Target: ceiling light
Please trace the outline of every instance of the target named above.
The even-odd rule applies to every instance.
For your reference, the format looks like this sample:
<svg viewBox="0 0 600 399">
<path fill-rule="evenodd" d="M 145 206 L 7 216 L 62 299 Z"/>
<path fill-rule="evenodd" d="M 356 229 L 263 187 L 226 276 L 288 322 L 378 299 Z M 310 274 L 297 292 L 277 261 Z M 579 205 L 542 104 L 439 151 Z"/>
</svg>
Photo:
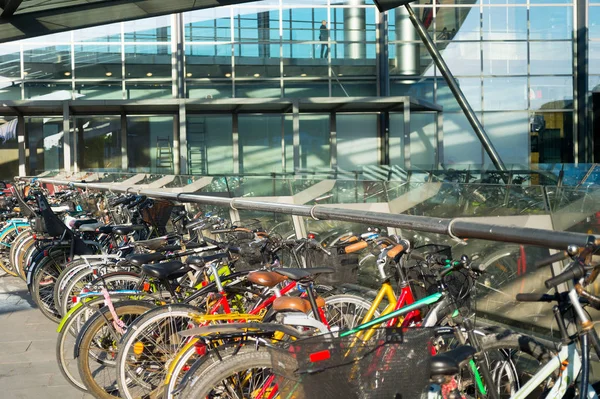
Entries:
<svg viewBox="0 0 600 399">
<path fill-rule="evenodd" d="M 303 73 L 299 76 L 304 77 L 308 76 L 307 75 L 306 73 Z"/>
<path fill-rule="evenodd" d="M 23 72 L 24 75 L 28 75 L 28 72 L 26 71 Z"/>
<path fill-rule="evenodd" d="M 65 77 L 66 76 L 70 76 L 71 74 L 71 72 L 67 71 L 68 72 L 64 72 Z"/>
<path fill-rule="evenodd" d="M 260 75 L 259 73 L 255 73 L 254 76 L 255 77 L 257 78 L 261 76 Z"/>
<path fill-rule="evenodd" d="M 192 75 L 193 74 L 189 72 L 185 75 L 188 77 L 191 77 Z"/>
<path fill-rule="evenodd" d="M 337 75 L 339 76 L 343 76 L 343 74 L 341 73 L 339 74 Z"/>
<path fill-rule="evenodd" d="M 106 75 L 108 77 L 112 76 L 112 72 L 106 72 L 105 76 Z"/>
<path fill-rule="evenodd" d="M 225 76 L 226 77 L 228 78 L 232 76 L 231 73 L 226 73 Z"/>
<path fill-rule="evenodd" d="M 145 75 L 148 77 L 152 77 L 154 75 L 150 72 L 149 72 Z"/>
</svg>

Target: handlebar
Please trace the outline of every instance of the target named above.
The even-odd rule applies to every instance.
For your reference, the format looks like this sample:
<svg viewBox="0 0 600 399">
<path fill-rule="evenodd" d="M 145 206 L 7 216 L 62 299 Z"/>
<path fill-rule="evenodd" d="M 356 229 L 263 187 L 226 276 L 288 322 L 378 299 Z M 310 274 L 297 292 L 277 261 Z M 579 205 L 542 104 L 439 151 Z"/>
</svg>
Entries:
<svg viewBox="0 0 600 399">
<path fill-rule="evenodd" d="M 534 263 L 534 267 L 537 268 L 541 268 L 566 259 L 570 256 L 569 255 L 567 251 L 562 251 L 543 259 L 538 261 Z"/>
<path fill-rule="evenodd" d="M 575 279 L 579 279 L 585 275 L 586 271 L 585 266 L 579 263 L 575 263 L 566 270 L 560 274 L 545 281 L 545 286 L 549 289 L 557 286 L 561 284 Z"/>
<path fill-rule="evenodd" d="M 558 300 L 557 295 L 553 295 L 536 293 L 521 293 L 516 295 L 516 300 L 520 302 L 550 302 Z"/>
<path fill-rule="evenodd" d="M 353 244 L 347 245 L 349 246 L 344 247 L 344 252 L 347 254 L 353 253 L 361 250 L 368 247 L 368 242 L 364 241 L 360 241 L 358 242 Z"/>
</svg>

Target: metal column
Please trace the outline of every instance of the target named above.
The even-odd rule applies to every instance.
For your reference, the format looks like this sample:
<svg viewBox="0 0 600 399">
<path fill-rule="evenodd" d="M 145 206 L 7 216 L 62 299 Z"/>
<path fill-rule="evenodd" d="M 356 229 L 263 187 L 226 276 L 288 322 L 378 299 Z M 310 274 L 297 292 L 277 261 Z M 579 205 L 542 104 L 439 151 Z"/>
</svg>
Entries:
<svg viewBox="0 0 600 399">
<path fill-rule="evenodd" d="M 189 174 L 190 172 L 188 169 L 188 153 L 187 130 L 187 117 L 186 106 L 183 102 L 179 104 L 178 126 L 179 132 L 179 166 L 181 174 Z"/>
<path fill-rule="evenodd" d="M 345 47 L 345 58 L 354 59 L 364 59 L 366 55 L 366 9 L 362 7 L 365 3 L 365 0 L 348 0 L 347 5 L 348 3 L 349 8 L 344 8 L 344 39 L 347 43 Z"/>
<path fill-rule="evenodd" d="M 332 112 L 329 117 L 330 135 L 330 165 L 331 169 L 337 169 L 337 126 L 336 113 Z"/>
<path fill-rule="evenodd" d="M 19 113 L 17 119 L 17 128 L 18 148 L 19 170 L 19 176 L 27 176 L 26 148 L 25 125 L 25 120 L 23 114 Z"/>
<path fill-rule="evenodd" d="M 176 175 L 181 175 L 180 152 L 180 140 L 179 136 L 180 132 L 180 123 L 179 112 L 173 116 L 173 143 L 172 149 L 173 165 L 173 169 L 172 173 Z"/>
<path fill-rule="evenodd" d="M 574 126 L 575 130 L 574 141 L 575 162 L 588 163 L 593 161 L 593 157 L 594 139 L 593 130 L 588 127 L 589 121 L 588 104 L 588 30 L 586 22 L 587 18 L 587 2 L 584 0 L 577 0 L 575 3 L 575 30 L 574 35 L 575 39 L 573 49 L 573 68 L 574 106 Z"/>
<path fill-rule="evenodd" d="M 294 171 L 300 170 L 300 125 L 299 102 L 297 101 L 293 101 L 292 110 L 293 108 L 293 161 Z"/>
<path fill-rule="evenodd" d="M 436 112 L 436 132 L 435 136 L 436 142 L 436 157 L 435 159 L 437 168 L 441 166 L 444 162 L 444 146 L 443 142 L 444 138 L 443 129 L 443 112 Z"/>
<path fill-rule="evenodd" d="M 238 114 L 233 112 L 232 117 L 232 146 L 233 168 L 233 174 L 239 174 L 241 169 L 240 166 L 240 146 L 239 137 L 238 118 Z"/>
<path fill-rule="evenodd" d="M 445 80 L 447 84 L 471 125 L 491 160 L 497 169 L 503 171 L 507 171 L 500 157 L 486 133 L 481 123 L 474 112 L 456 81 L 451 72 L 429 34 L 419 18 L 408 3 L 405 7 L 414 26 L 422 41 Z"/>
<path fill-rule="evenodd" d="M 185 98 L 185 51 L 184 46 L 183 15 L 180 13 L 172 15 L 172 24 L 173 32 L 171 44 L 172 58 L 172 76 L 173 88 L 172 90 L 174 98 Z"/>
<path fill-rule="evenodd" d="M 404 134 L 402 143 L 404 155 L 404 167 L 407 171 L 411 168 L 411 164 L 410 135 L 411 131 L 410 126 L 410 100 L 409 96 L 404 98 L 403 114 L 404 130 Z"/>
<path fill-rule="evenodd" d="M 64 100 L 63 105 L 63 167 L 65 172 L 70 173 L 71 171 L 71 145 L 70 122 L 70 117 L 69 102 Z"/>
<path fill-rule="evenodd" d="M 128 147 L 127 124 L 127 117 L 124 112 L 121 115 L 121 132 L 120 130 L 121 138 L 121 160 L 122 170 L 126 172 L 129 168 L 128 159 Z"/>
<path fill-rule="evenodd" d="M 420 57 L 419 50 L 418 35 L 414 27 L 407 10 L 399 6 L 395 11 L 395 28 L 397 40 L 402 40 L 403 42 L 396 44 L 396 52 L 395 63 L 397 74 L 402 75 L 416 76 L 420 75 Z M 412 41 L 412 43 L 403 43 L 408 41 Z"/>
</svg>

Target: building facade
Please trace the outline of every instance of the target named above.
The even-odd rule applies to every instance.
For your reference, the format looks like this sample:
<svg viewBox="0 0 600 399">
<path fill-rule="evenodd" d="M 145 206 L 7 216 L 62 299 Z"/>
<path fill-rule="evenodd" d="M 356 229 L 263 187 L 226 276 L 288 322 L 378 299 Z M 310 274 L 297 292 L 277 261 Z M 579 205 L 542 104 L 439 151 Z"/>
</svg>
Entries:
<svg viewBox="0 0 600 399">
<path fill-rule="evenodd" d="M 443 165 L 489 165 L 490 161 L 402 8 L 381 15 L 370 0 L 267 0 L 110 25 L 13 42 L 0 46 L 0 100 L 93 100 L 198 99 L 256 98 L 265 100 L 281 98 L 408 96 L 443 106 Z M 423 0 L 412 5 L 438 47 L 505 164 L 531 167 L 536 164 L 592 162 L 594 157 L 594 111 L 599 107 L 595 92 L 600 86 L 600 0 L 590 0 L 588 4 L 558 0 L 433 0 Z M 290 172 L 296 167 L 307 169 L 337 167 L 348 170 L 377 164 L 405 165 L 402 135 L 403 113 L 392 113 L 383 125 L 377 112 L 337 114 L 333 141 L 330 114 L 315 112 L 300 115 L 300 142 L 294 144 L 292 117 L 281 114 L 244 114 L 186 115 L 186 173 L 199 174 Z M 126 130 L 129 171 L 178 172 L 173 157 L 174 138 L 178 135 L 178 115 L 80 115 L 70 116 L 73 132 L 72 155 L 80 169 L 121 169 L 121 130 Z M 60 168 L 64 162 L 64 124 L 61 117 L 24 116 L 27 174 Z M 435 163 L 436 117 L 425 113 L 411 116 L 411 166 L 430 166 Z M 2 175 L 13 176 L 18 172 L 17 141 L 6 140 L 0 149 Z"/>
</svg>

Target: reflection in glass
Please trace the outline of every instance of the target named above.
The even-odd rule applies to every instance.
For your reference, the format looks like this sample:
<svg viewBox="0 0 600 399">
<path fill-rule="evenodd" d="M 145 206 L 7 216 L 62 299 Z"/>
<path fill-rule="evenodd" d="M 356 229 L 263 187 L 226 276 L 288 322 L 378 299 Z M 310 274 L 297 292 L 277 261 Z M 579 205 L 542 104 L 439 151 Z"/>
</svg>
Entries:
<svg viewBox="0 0 600 399">
<path fill-rule="evenodd" d="M 148 83 L 128 82 L 126 85 L 126 99 L 152 99 L 171 98 L 173 97 L 172 88 L 172 82 L 156 82 Z"/>
<path fill-rule="evenodd" d="M 478 6 L 477 8 L 439 8 L 436 17 L 436 28 L 435 37 L 437 41 L 456 40 L 479 40 L 480 36 L 480 14 Z"/>
<path fill-rule="evenodd" d="M 483 10 L 483 40 L 523 40 L 527 39 L 527 9 L 524 7 L 485 7 Z"/>
<path fill-rule="evenodd" d="M 439 43 L 438 47 L 450 69 L 455 76 L 462 76 L 481 75 L 481 48 L 480 43 L 462 42 L 451 42 L 449 43 Z"/>
<path fill-rule="evenodd" d="M 186 55 L 185 59 L 186 67 L 186 78 L 232 78 L 232 67 L 231 52 L 232 48 L 230 44 L 224 44 L 222 45 L 186 45 Z"/>
<path fill-rule="evenodd" d="M 532 75 L 541 74 L 563 74 L 572 75 L 572 44 L 569 42 L 530 42 L 530 72 Z"/>
<path fill-rule="evenodd" d="M 529 96 L 531 109 L 553 109 L 572 108 L 573 104 L 573 82 L 572 77 L 532 77 L 530 80 L 530 87 Z"/>
<path fill-rule="evenodd" d="M 137 172 L 173 174 L 173 116 L 127 116 L 127 123 L 128 155 L 129 170 Z"/>
<path fill-rule="evenodd" d="M 121 133 L 121 121 L 120 116 L 99 116 L 95 117 L 78 117 L 74 118 L 74 125 L 75 133 L 78 137 L 78 164 L 81 169 L 105 170 L 109 169 L 116 170 L 122 170 L 121 151 L 121 145 L 120 141 Z"/>
<path fill-rule="evenodd" d="M 219 82 L 208 80 L 203 80 L 201 81 L 189 81 L 186 83 L 187 95 L 188 98 L 216 99 L 223 98 L 232 98 L 232 86 L 231 82 L 223 81 L 224 82 Z"/>
<path fill-rule="evenodd" d="M 472 108 L 477 111 L 482 109 L 481 78 L 458 78 L 457 81 L 463 93 L 469 102 Z M 437 103 L 443 106 L 446 112 L 458 111 L 461 109 L 452 93 L 444 80 L 438 78 Z"/>
<path fill-rule="evenodd" d="M 9 82 L 8 81 L 21 78 L 20 55 L 20 46 L 15 46 L 8 44 L 3 44 L 0 49 L 0 88 Z"/>
<path fill-rule="evenodd" d="M 29 156 L 29 174 L 36 175 L 45 171 L 58 170 L 63 168 L 63 117 L 26 117 L 25 120 L 28 140 Z"/>
<path fill-rule="evenodd" d="M 126 42 L 169 42 L 171 39 L 171 16 L 165 14 L 165 16 L 129 21 L 123 25 L 125 33 L 124 38 Z"/>
<path fill-rule="evenodd" d="M 172 74 L 172 67 L 171 50 L 169 45 L 142 45 L 125 45 L 125 64 L 126 78 L 155 78 L 159 77 L 166 78 L 171 78 Z"/>
<path fill-rule="evenodd" d="M 484 94 L 484 110 L 488 111 L 499 110 L 522 110 L 527 109 L 527 78 L 515 77 L 505 78 L 485 78 L 483 82 Z"/>
<path fill-rule="evenodd" d="M 573 14 L 572 7 L 568 6 L 560 7 L 538 7 L 532 6 L 530 9 L 530 39 L 539 40 L 537 39 L 552 40 L 571 39 L 573 27 Z"/>
<path fill-rule="evenodd" d="M 23 56 L 25 79 L 51 79 L 55 80 L 62 79 L 71 79 L 71 49 L 69 45 L 56 45 L 58 46 L 44 47 L 30 46 L 24 47 Z"/>
<path fill-rule="evenodd" d="M 112 100 L 122 100 L 123 98 L 122 82 L 104 83 L 106 82 L 76 82 L 75 87 L 75 91 L 77 99 Z"/>
<path fill-rule="evenodd" d="M 482 147 L 480 142 L 465 116 L 463 112 L 445 112 L 443 121 L 444 135 L 444 163 L 447 165 L 463 165 L 467 164 L 478 165 L 482 165 Z M 481 113 L 477 116 L 481 119 Z"/>
<path fill-rule="evenodd" d="M 523 42 L 483 42 L 483 75 L 527 75 L 527 43 Z"/>
<path fill-rule="evenodd" d="M 311 169 L 324 167 L 327 168 L 330 164 L 330 140 L 329 115 L 308 115 L 302 114 L 300 117 L 300 167 L 306 169 Z M 290 170 L 289 166 L 287 169 Z"/>
<path fill-rule="evenodd" d="M 424 113 L 412 113 L 410 121 L 410 143 L 411 165 L 435 167 L 435 154 L 437 146 L 435 139 L 436 122 L 434 114 Z"/>
<path fill-rule="evenodd" d="M 562 162 L 569 163 L 573 162 L 573 130 L 573 118 L 571 112 L 538 112 L 530 115 L 529 124 L 529 130 L 531 145 L 530 149 L 531 153 L 531 163 L 558 163 Z"/>
<path fill-rule="evenodd" d="M 281 172 L 282 168 L 282 155 L 281 142 L 284 135 L 284 127 L 282 115 L 239 115 L 240 160 L 240 173 L 258 173 Z"/>
<path fill-rule="evenodd" d="M 209 116 L 191 115 L 187 117 L 187 150 L 188 174 L 194 175 L 219 174 L 229 174 L 233 173 L 232 117 L 230 115 L 222 116 Z"/>
<path fill-rule="evenodd" d="M 529 165 L 529 115 L 525 112 L 487 112 L 482 120 L 487 133 L 494 146 L 505 164 L 510 164 Z M 491 164 L 486 154 L 486 164 Z"/>
<path fill-rule="evenodd" d="M 75 63 L 75 77 L 78 79 L 84 78 L 107 79 L 120 79 L 122 75 L 121 52 L 121 45 L 98 45 L 93 44 L 89 45 L 74 45 Z"/>
<path fill-rule="evenodd" d="M 226 7 L 216 7 L 208 9 L 191 11 L 183 14 L 184 18 L 184 28 L 185 40 L 188 42 L 202 42 L 227 41 L 231 41 L 231 28 L 230 9 Z"/>
<path fill-rule="evenodd" d="M 360 166 L 369 165 L 374 165 L 378 163 L 377 125 L 377 115 L 373 114 L 337 114 L 337 159 L 339 168 L 350 171 L 360 170 Z"/>
</svg>

